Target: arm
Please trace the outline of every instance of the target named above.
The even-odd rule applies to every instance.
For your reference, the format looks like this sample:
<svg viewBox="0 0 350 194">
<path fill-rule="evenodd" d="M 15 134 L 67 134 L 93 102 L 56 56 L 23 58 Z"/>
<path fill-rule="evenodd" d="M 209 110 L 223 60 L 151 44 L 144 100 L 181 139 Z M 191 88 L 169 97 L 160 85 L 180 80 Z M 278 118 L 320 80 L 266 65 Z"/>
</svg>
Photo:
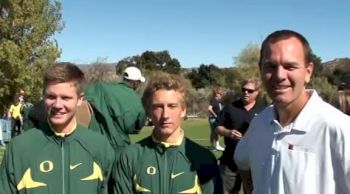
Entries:
<svg viewBox="0 0 350 194">
<path fill-rule="evenodd" d="M 219 124 L 217 128 L 215 129 L 216 131 L 219 135 L 233 139 L 241 139 L 242 135 L 241 132 L 238 131 L 238 129 L 230 129 L 227 127 L 232 126 L 231 115 L 229 109 L 228 111 L 228 107 L 224 107 L 223 111 L 221 112 L 219 120 Z"/>
<path fill-rule="evenodd" d="M 242 137 L 242 133 L 235 129 L 231 130 L 230 130 L 221 125 L 219 126 L 215 129 L 216 131 L 219 135 L 233 139 L 241 139 Z"/>
<path fill-rule="evenodd" d="M 16 184 L 14 178 L 14 169 L 11 160 L 11 144 L 10 144 L 5 153 L 2 163 L 0 167 L 0 193 L 12 194 L 17 193 Z"/>
<path fill-rule="evenodd" d="M 104 165 L 104 179 L 101 185 L 101 189 L 99 193 L 104 194 L 108 194 L 108 187 L 111 186 L 112 188 L 115 181 L 111 175 L 112 171 L 112 169 L 116 160 L 115 159 L 115 152 L 111 146 L 106 137 L 105 140 L 105 149 L 100 151 L 104 153 L 104 159 L 103 157 Z"/>
<path fill-rule="evenodd" d="M 113 187 L 114 193 L 130 194 L 134 194 L 133 187 L 134 187 L 133 182 L 133 174 L 131 165 L 132 161 L 131 162 L 129 157 L 128 159 L 127 153 L 124 149 L 120 155 L 120 156 L 116 161 L 112 171 L 112 176 L 114 181 L 114 185 Z"/>
<path fill-rule="evenodd" d="M 251 171 L 249 170 L 238 170 L 241 177 L 243 183 L 243 187 L 245 194 L 251 194 L 253 190 L 253 184 L 252 180 Z"/>
<path fill-rule="evenodd" d="M 202 164 L 197 172 L 199 178 L 199 182 L 201 186 L 202 193 L 205 194 L 222 194 L 223 192 L 223 185 L 221 175 L 218 167 L 216 158 L 212 155 L 212 163 L 210 164 Z"/>
<path fill-rule="evenodd" d="M 213 106 L 211 105 L 209 105 L 208 108 L 209 113 L 215 117 L 216 119 L 218 116 L 213 110 Z"/>
<path fill-rule="evenodd" d="M 345 120 L 343 120 L 339 122 L 343 124 L 343 127 L 338 129 L 337 130 L 336 136 L 333 136 L 330 143 L 331 147 L 332 155 L 332 161 L 334 164 L 333 166 L 335 175 L 334 173 L 336 187 L 339 191 L 343 191 L 340 193 L 350 193 L 350 132 L 349 127 L 350 123 L 349 120 L 343 121 Z"/>
<path fill-rule="evenodd" d="M 11 105 L 9 110 L 7 114 L 8 119 L 11 119 L 12 117 L 13 107 L 14 109 L 13 105 Z"/>
</svg>

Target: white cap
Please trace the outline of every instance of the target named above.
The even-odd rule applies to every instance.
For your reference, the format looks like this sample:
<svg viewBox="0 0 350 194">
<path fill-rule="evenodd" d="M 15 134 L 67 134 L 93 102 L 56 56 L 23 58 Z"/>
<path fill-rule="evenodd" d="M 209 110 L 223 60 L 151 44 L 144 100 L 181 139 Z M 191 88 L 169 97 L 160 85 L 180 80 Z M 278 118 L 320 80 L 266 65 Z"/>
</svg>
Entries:
<svg viewBox="0 0 350 194">
<path fill-rule="evenodd" d="M 145 82 L 145 79 L 142 75 L 140 70 L 136 67 L 127 67 L 124 71 L 124 78 L 128 80 L 134 80 L 138 81 Z"/>
</svg>

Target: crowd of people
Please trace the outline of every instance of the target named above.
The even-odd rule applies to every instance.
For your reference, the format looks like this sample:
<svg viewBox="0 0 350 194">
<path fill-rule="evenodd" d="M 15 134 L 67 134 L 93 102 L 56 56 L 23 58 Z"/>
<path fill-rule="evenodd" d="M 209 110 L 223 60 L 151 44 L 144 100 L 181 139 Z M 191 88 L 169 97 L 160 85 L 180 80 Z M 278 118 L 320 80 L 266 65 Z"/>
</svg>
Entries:
<svg viewBox="0 0 350 194">
<path fill-rule="evenodd" d="M 272 104 L 266 107 L 256 100 L 261 89 L 259 80 L 255 78 L 247 78 L 241 83 L 241 98 L 223 106 L 220 101 L 223 94 L 221 88 L 216 88 L 208 107 L 211 132 L 210 141 L 213 148 L 222 152 L 219 163 L 212 152 L 187 138 L 181 123 L 187 112 L 188 92 L 187 84 L 182 76 L 160 73 L 150 77 L 141 98 L 136 91 L 145 78 L 137 67 L 129 67 L 124 70 L 123 81 L 119 83 L 97 83 L 84 89 L 84 74 L 78 67 L 70 63 L 53 64 L 46 72 L 44 79 L 43 100 L 31 108 L 31 114 L 37 117 L 28 117 L 35 123 L 34 127 L 13 138 L 7 147 L 0 169 L 0 193 L 13 194 L 17 193 L 38 194 L 77 193 L 97 194 L 108 193 L 151 193 L 160 194 L 183 193 L 198 193 L 218 194 L 238 193 L 243 184 L 244 193 L 263 194 L 341 194 L 350 193 L 350 117 L 322 100 L 314 89 L 306 89 L 314 68 L 311 59 L 311 49 L 307 40 L 300 33 L 289 30 L 280 30 L 270 34 L 262 43 L 259 64 L 262 83 L 267 93 L 272 100 Z M 142 129 L 146 121 L 147 116 L 153 124 L 151 135 L 136 143 L 131 145 L 128 134 L 136 133 Z M 17 115 L 16 102 L 9 111 L 14 122 L 23 123 L 23 118 Z M 225 147 L 221 147 L 218 142 L 219 136 L 224 136 Z"/>
</svg>

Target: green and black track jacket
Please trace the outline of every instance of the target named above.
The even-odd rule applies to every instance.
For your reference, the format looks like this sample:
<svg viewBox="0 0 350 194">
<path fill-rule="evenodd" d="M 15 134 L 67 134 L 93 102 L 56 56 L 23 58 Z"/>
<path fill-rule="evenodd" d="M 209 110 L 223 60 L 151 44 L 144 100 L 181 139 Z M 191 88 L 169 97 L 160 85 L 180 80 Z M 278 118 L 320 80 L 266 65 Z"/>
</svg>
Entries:
<svg viewBox="0 0 350 194">
<path fill-rule="evenodd" d="M 5 194 L 102 194 L 107 193 L 107 183 L 114 160 L 114 152 L 108 141 L 103 135 L 78 125 L 72 133 L 64 137 L 59 137 L 50 129 L 47 123 L 42 129 L 31 129 L 12 140 L 7 149 L 0 170 L 0 193 Z"/>
<path fill-rule="evenodd" d="M 151 136 L 144 139 L 139 142 L 124 149 L 121 154 L 113 171 L 113 175 L 116 180 L 115 193 L 127 194 L 136 193 L 169 194 L 178 193 L 194 193 L 198 194 L 203 193 L 213 194 L 214 193 L 222 193 L 222 186 L 220 174 L 217 165 L 216 159 L 211 152 L 194 142 L 184 137 L 179 145 L 175 146 L 166 146 L 165 144 L 156 142 Z"/>
</svg>

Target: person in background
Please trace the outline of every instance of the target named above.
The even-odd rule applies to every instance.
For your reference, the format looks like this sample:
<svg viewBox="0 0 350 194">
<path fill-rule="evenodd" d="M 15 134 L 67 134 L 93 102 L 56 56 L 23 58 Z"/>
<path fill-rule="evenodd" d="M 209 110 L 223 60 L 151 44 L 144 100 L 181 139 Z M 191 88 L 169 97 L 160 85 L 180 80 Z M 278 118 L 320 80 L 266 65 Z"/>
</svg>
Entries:
<svg viewBox="0 0 350 194">
<path fill-rule="evenodd" d="M 239 142 L 234 155 L 237 166 L 242 170 L 251 171 L 254 194 L 305 194 L 309 193 L 326 194 L 341 194 L 350 193 L 350 117 L 321 99 L 315 90 L 305 88 L 310 81 L 314 66 L 312 60 L 312 51 L 306 38 L 297 32 L 289 30 L 280 30 L 269 34 L 262 44 L 259 65 L 262 82 L 273 103 L 253 119 L 247 132 Z"/>
<path fill-rule="evenodd" d="M 215 157 L 210 151 L 187 138 L 181 126 L 182 121 L 186 114 L 186 105 L 188 93 L 183 80 L 179 76 L 166 74 L 158 74 L 151 78 L 143 94 L 142 100 L 148 115 L 152 120 L 154 127 L 152 134 L 139 142 L 125 148 L 122 152 L 113 171 L 115 178 L 115 189 L 116 193 L 130 194 L 133 193 L 162 193 L 166 194 L 185 193 L 207 194 L 222 193 L 222 187 L 220 175 Z"/>
<path fill-rule="evenodd" d="M 236 165 L 233 159 L 235 147 L 245 133 L 248 127 L 250 122 L 263 108 L 261 104 L 256 101 L 257 96 L 258 97 L 260 85 L 259 81 L 255 78 L 246 78 L 241 84 L 241 97 L 237 100 L 230 104 L 225 106 L 219 119 L 219 124 L 216 129 L 218 134 L 224 136 L 225 143 L 226 147 L 220 159 L 220 168 L 224 186 L 225 193 L 231 194 L 232 193 L 238 193 L 241 187 L 242 181 Z M 243 189 L 246 190 L 245 184 Z"/>
<path fill-rule="evenodd" d="M 220 101 L 222 97 L 223 93 L 220 87 L 213 90 L 213 96 L 210 100 L 208 107 L 209 114 L 209 118 L 208 118 L 211 130 L 210 133 L 210 141 L 212 148 L 219 151 L 223 151 L 225 149 L 224 148 L 220 146 L 219 142 L 218 138 L 219 139 L 218 135 L 215 129 L 218 125 L 218 119 L 223 106 L 222 105 Z"/>
<path fill-rule="evenodd" d="M 33 104 L 28 101 L 26 96 L 23 96 L 23 99 L 21 109 L 21 113 L 23 122 L 23 126 L 22 127 L 23 131 L 25 131 L 31 128 L 35 127 L 33 123 L 31 121 L 29 117 L 29 114 L 33 106 Z"/>
<path fill-rule="evenodd" d="M 117 154 L 126 146 L 130 144 L 129 134 L 137 133 L 144 127 L 146 120 L 146 115 L 142 105 L 141 99 L 136 91 L 142 82 L 145 82 L 145 79 L 138 68 L 134 67 L 128 67 L 124 70 L 123 81 L 119 83 L 109 83 L 101 82 L 88 86 L 85 90 L 85 97 L 93 109 L 93 116 L 89 124 L 89 128 L 96 130 L 106 136 Z"/>
<path fill-rule="evenodd" d="M 16 194 L 20 193 L 35 194 L 60 194 L 64 193 L 107 194 L 107 182 L 115 159 L 113 150 L 105 136 L 91 130 L 89 130 L 77 124 L 75 114 L 78 106 L 82 103 L 83 97 L 83 85 L 84 75 L 78 67 L 69 63 L 62 63 L 53 65 L 47 70 L 43 80 L 44 86 L 44 97 L 45 109 L 47 113 L 47 122 L 40 128 L 33 128 L 18 136 L 12 139 L 6 150 L 0 169 L 0 194 Z"/>
<path fill-rule="evenodd" d="M 12 128 L 11 137 L 14 137 L 20 134 L 22 130 L 23 120 L 21 113 L 21 110 L 22 104 L 18 95 L 15 95 L 13 99 L 13 103 L 14 102 L 10 107 L 8 113 L 8 118 L 11 119 L 11 124 Z"/>
</svg>

